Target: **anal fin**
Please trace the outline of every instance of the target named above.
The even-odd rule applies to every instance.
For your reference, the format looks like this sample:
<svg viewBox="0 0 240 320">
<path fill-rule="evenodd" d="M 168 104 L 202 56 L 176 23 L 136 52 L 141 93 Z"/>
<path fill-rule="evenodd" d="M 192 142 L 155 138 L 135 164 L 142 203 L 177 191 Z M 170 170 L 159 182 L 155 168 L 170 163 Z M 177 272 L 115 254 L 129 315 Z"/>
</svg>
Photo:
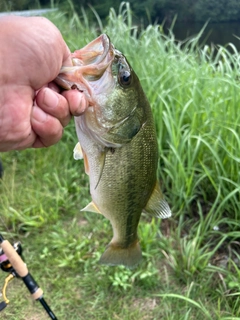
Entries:
<svg viewBox="0 0 240 320">
<path fill-rule="evenodd" d="M 143 211 L 146 213 L 149 213 L 159 218 L 165 219 L 171 217 L 172 213 L 171 214 L 171 210 L 161 191 L 159 183 L 157 182 L 155 187 L 146 206 Z"/>
</svg>

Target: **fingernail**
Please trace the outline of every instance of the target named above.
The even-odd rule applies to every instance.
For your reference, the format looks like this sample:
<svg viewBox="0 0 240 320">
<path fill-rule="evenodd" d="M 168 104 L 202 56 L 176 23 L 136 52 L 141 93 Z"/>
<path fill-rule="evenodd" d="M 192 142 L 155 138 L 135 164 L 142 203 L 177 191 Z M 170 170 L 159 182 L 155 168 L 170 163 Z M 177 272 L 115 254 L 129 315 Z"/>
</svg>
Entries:
<svg viewBox="0 0 240 320">
<path fill-rule="evenodd" d="M 48 88 L 45 88 L 44 91 L 44 95 L 43 102 L 46 106 L 47 107 L 53 109 L 57 107 L 59 100 L 59 99 L 56 93 L 52 90 Z"/>
</svg>

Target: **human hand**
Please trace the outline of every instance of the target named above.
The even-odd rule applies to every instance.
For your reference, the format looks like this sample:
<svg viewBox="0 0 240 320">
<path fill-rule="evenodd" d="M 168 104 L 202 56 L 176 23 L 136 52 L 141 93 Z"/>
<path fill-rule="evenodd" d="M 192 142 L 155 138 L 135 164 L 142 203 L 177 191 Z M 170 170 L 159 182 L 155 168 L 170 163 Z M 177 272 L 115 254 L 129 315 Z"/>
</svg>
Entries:
<svg viewBox="0 0 240 320">
<path fill-rule="evenodd" d="M 0 151 L 16 150 L 23 149 L 30 147 L 47 147 L 59 141 L 62 137 L 63 129 L 71 119 L 71 115 L 77 116 L 83 113 L 87 106 L 87 102 L 83 94 L 75 90 L 64 91 L 61 95 L 59 88 L 52 82 L 58 74 L 62 66 L 72 66 L 70 52 L 59 31 L 49 20 L 41 17 L 33 17 L 29 18 L 23 17 L 11 16 L 0 18 L 0 44 L 1 48 L 0 53 Z"/>
</svg>

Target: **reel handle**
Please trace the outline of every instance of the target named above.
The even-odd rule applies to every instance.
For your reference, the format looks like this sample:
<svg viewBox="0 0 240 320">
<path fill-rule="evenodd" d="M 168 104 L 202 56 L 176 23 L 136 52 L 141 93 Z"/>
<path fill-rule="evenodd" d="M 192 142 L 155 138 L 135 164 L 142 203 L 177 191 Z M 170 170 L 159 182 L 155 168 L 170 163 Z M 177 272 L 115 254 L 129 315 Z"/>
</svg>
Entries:
<svg viewBox="0 0 240 320">
<path fill-rule="evenodd" d="M 25 277 L 28 273 L 28 270 L 25 263 L 23 261 L 20 256 L 13 247 L 8 240 L 3 240 L 2 243 L 0 238 L 0 245 L 2 248 L 9 261 L 10 261 L 12 266 L 16 272 L 21 278 Z"/>
<path fill-rule="evenodd" d="M 43 293 L 42 289 L 38 287 L 37 283 L 35 281 L 29 272 L 26 265 L 20 256 L 13 247 L 8 240 L 3 239 L 1 235 L 0 238 L 0 245 L 11 264 L 13 268 L 19 276 L 20 276 L 30 292 L 31 293 L 34 300 L 37 300 L 42 297 Z"/>
<path fill-rule="evenodd" d="M 43 296 L 43 289 L 39 288 L 33 277 L 30 274 L 26 265 L 23 261 L 21 257 L 21 251 L 17 252 L 17 250 L 11 245 L 9 241 L 4 239 L 0 233 L 0 247 L 3 252 L 2 258 L 2 262 L 6 262 L 6 258 L 11 268 L 4 270 L 11 273 L 9 276 L 13 277 L 18 275 L 22 279 L 32 296 L 34 300 L 38 300 L 42 305 L 45 310 L 51 319 L 57 320 L 57 318 L 48 305 Z M 0 311 L 4 309 L 9 301 L 5 299 L 6 300 L 0 303 Z M 7 277 L 5 281 L 6 285 L 11 280 Z M 1 259 L 0 262 L 1 265 Z"/>
</svg>

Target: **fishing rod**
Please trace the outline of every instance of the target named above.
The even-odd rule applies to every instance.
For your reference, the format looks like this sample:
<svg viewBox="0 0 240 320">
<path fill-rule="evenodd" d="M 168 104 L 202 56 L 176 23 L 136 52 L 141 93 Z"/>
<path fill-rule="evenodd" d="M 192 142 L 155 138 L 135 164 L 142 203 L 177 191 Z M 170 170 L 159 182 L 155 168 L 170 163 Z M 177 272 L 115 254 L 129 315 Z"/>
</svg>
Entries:
<svg viewBox="0 0 240 320">
<path fill-rule="evenodd" d="M 20 242 L 15 242 L 12 246 L 9 241 L 4 239 L 0 233 L 0 269 L 5 272 L 7 272 L 10 274 L 6 277 L 2 292 L 3 300 L 0 304 L 0 313 L 10 302 L 6 296 L 6 290 L 9 282 L 15 278 L 21 278 L 26 286 L 30 292 L 34 300 L 39 301 L 51 319 L 57 320 L 57 318 L 52 311 L 43 297 L 43 289 L 39 288 L 36 282 L 29 272 L 26 265 L 23 261 L 21 255 L 22 257 L 22 247 Z"/>
</svg>

